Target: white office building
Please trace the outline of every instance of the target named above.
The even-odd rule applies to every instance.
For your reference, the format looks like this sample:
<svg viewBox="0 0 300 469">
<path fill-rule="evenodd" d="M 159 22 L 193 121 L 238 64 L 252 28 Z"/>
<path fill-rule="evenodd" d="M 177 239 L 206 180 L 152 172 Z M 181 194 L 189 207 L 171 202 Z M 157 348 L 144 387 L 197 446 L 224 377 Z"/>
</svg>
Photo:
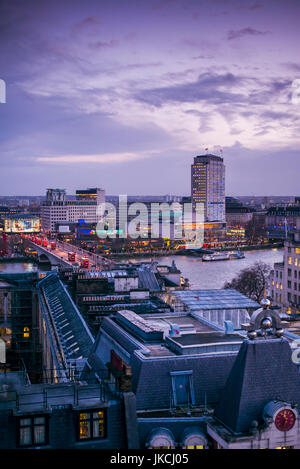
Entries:
<svg viewBox="0 0 300 469">
<path fill-rule="evenodd" d="M 57 224 L 65 222 L 82 223 L 90 224 L 98 222 L 100 217 L 99 212 L 99 204 L 104 203 L 105 201 L 105 190 L 95 188 L 95 198 L 91 198 L 91 188 L 86 191 L 82 191 L 79 200 L 66 200 L 66 191 L 61 189 L 48 189 L 47 192 L 46 200 L 41 207 L 41 228 L 43 232 L 56 232 Z M 86 200 L 82 194 L 87 191 Z"/>
</svg>

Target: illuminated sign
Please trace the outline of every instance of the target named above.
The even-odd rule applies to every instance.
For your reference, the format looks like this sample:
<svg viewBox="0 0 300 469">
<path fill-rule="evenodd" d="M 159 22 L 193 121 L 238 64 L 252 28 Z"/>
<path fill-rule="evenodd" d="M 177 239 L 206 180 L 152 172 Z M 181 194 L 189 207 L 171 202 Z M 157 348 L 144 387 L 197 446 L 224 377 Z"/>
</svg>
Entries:
<svg viewBox="0 0 300 469">
<path fill-rule="evenodd" d="M 19 216 L 21 217 L 8 218 L 4 219 L 4 232 L 7 233 L 31 233 L 36 232 L 36 233 L 40 232 L 40 219 L 35 217 L 29 218 L 31 217 L 23 217 Z"/>
<path fill-rule="evenodd" d="M 59 226 L 59 232 L 62 233 L 70 233 L 70 229 L 69 226 L 61 225 L 63 226 Z"/>
</svg>

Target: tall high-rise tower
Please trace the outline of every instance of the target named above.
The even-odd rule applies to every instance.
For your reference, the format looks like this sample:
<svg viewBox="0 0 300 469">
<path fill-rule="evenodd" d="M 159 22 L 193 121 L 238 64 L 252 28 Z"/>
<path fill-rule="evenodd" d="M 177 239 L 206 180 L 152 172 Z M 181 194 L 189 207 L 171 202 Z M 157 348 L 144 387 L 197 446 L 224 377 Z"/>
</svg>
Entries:
<svg viewBox="0 0 300 469">
<path fill-rule="evenodd" d="M 191 199 L 194 210 L 197 203 L 204 203 L 204 221 L 209 222 L 216 221 L 225 222 L 225 166 L 221 157 L 211 154 L 207 154 L 194 157 L 194 162 L 191 167 Z"/>
</svg>

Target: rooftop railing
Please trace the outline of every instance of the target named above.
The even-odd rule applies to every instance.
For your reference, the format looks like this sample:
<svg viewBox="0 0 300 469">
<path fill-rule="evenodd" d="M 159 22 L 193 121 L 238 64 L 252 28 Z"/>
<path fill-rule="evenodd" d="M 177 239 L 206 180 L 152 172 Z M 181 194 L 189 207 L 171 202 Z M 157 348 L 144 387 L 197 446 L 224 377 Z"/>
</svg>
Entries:
<svg viewBox="0 0 300 469">
<path fill-rule="evenodd" d="M 121 396 L 121 393 L 111 392 L 106 383 L 102 383 L 91 385 L 80 385 L 74 384 L 59 384 L 50 386 L 42 385 L 32 385 L 15 390 L 5 389 L 5 385 L 2 385 L 2 390 L 0 393 L 0 410 L 28 411 L 32 411 L 48 410 L 54 407 L 63 407 L 67 406 L 78 407 L 88 407 L 89 405 L 102 404 L 116 398 Z"/>
</svg>

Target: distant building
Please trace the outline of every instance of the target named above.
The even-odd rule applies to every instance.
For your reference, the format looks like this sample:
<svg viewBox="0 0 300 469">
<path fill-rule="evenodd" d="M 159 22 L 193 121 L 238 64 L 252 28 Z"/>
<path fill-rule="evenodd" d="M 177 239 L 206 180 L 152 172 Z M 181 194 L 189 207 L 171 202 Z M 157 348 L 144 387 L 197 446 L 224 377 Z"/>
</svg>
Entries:
<svg viewBox="0 0 300 469">
<path fill-rule="evenodd" d="M 245 227 L 252 219 L 254 210 L 249 207 L 244 206 L 239 200 L 233 197 L 226 197 L 226 222 L 228 228 L 241 227 Z"/>
<path fill-rule="evenodd" d="M 39 214 L 29 213 L 23 213 L 11 214 L 11 213 L 3 217 L 4 227 L 4 233 L 14 233 L 12 234 L 21 233 L 39 233 L 41 228 L 41 220 Z"/>
<path fill-rule="evenodd" d="M 222 158 L 211 154 L 207 154 L 194 157 L 194 162 L 191 167 L 191 197 L 193 208 L 196 208 L 196 203 L 200 203 L 204 204 L 204 221 L 209 222 L 225 222 L 225 166 Z"/>
<path fill-rule="evenodd" d="M 300 203 L 294 203 L 296 204 L 281 206 L 274 206 L 269 209 L 266 216 L 266 228 L 268 232 L 268 238 L 271 240 L 282 240 L 286 239 L 288 233 L 296 229 L 297 220 L 300 220 Z"/>
<path fill-rule="evenodd" d="M 90 189 L 82 190 L 76 190 L 76 200 L 83 200 L 88 201 L 88 200 L 96 202 L 97 204 L 104 203 L 105 201 L 105 192 L 103 189 L 97 188 L 88 188 Z"/>
<path fill-rule="evenodd" d="M 66 200 L 66 191 L 59 189 L 48 189 L 47 192 L 46 200 L 41 207 L 41 225 L 42 231 L 53 233 L 59 228 L 60 232 L 69 232 L 68 223 L 69 222 L 93 224 L 98 222 L 100 215 L 98 212 L 99 203 L 105 202 L 105 191 L 100 189 L 89 189 L 85 191 L 77 191 L 78 198 L 74 201 Z M 65 229 L 63 222 L 66 222 Z"/>
</svg>

